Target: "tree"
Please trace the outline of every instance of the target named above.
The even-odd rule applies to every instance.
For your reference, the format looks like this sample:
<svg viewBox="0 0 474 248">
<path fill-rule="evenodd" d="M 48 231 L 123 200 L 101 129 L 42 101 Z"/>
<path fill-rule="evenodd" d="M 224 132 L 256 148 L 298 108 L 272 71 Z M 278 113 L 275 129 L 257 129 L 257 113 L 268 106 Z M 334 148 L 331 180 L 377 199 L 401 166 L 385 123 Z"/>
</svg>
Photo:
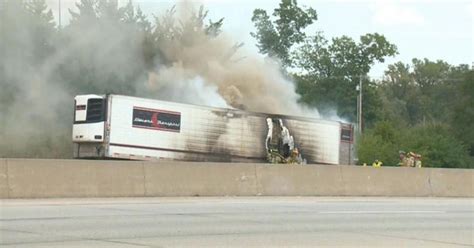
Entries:
<svg viewBox="0 0 474 248">
<path fill-rule="evenodd" d="M 297 82 L 297 92 L 301 94 L 301 101 L 309 106 L 316 107 L 324 113 L 329 109 L 337 109 L 338 115 L 355 121 L 357 92 L 355 87 L 359 84 L 359 80 L 363 80 L 364 100 L 363 104 L 364 112 L 364 119 L 369 123 L 374 122 L 376 118 L 377 108 L 380 104 L 380 100 L 378 97 L 375 83 L 368 80 L 367 75 L 372 65 L 376 62 L 383 62 L 386 56 L 392 56 L 397 53 L 396 46 L 390 43 L 381 35 L 376 33 L 361 36 L 359 42 L 354 41 L 352 38 L 345 36 L 334 38 L 329 42 L 320 34 L 308 39 L 300 49 L 296 51 L 294 56 L 298 66 L 303 69 L 302 73 L 296 74 Z"/>
<path fill-rule="evenodd" d="M 41 61 L 50 56 L 54 49 L 55 37 L 56 33 L 54 19 L 51 9 L 49 10 L 45 0 L 32 0 L 25 3 L 25 7 L 30 17 L 30 24 L 33 40 L 30 41 L 35 44 L 35 48 L 33 57 Z"/>
<path fill-rule="evenodd" d="M 317 20 L 317 14 L 315 10 L 311 8 L 304 9 L 299 7 L 296 0 L 282 0 L 279 5 L 279 8 L 274 9 L 273 16 L 277 18 L 273 22 L 265 10 L 259 9 L 254 9 L 252 20 L 258 32 L 250 34 L 258 41 L 257 46 L 262 54 L 266 54 L 272 57 L 280 59 L 284 65 L 289 66 L 293 63 L 290 54 L 291 48 L 296 44 L 303 42 L 306 37 L 306 35 L 303 30 Z"/>
<path fill-rule="evenodd" d="M 370 123 L 374 122 L 377 115 L 377 108 L 380 104 L 380 100 L 377 94 L 375 83 L 370 81 L 366 76 L 375 62 L 384 62 L 386 57 L 395 55 L 397 51 L 396 46 L 387 41 L 384 36 L 377 33 L 362 35 L 357 42 L 347 36 L 336 37 L 328 41 L 320 31 L 310 37 L 303 31 L 317 20 L 317 12 L 311 8 L 302 8 L 297 5 L 297 1 L 289 0 L 281 0 L 279 7 L 273 11 L 274 20 L 262 9 L 255 9 L 252 19 L 258 32 L 250 34 L 257 39 L 257 45 L 261 53 L 280 59 L 284 70 L 293 67 L 297 72 L 289 73 L 296 83 L 296 90 L 301 96 L 301 103 L 317 108 L 322 114 L 332 114 L 336 111 L 338 115 L 351 121 L 355 119 L 357 94 L 356 87 L 362 79 L 364 86 L 364 119 Z"/>
<path fill-rule="evenodd" d="M 456 101 L 459 90 L 457 86 L 464 78 L 465 73 L 469 70 L 467 65 L 454 66 L 440 60 L 436 61 L 413 59 L 411 65 L 406 65 L 400 62 L 390 65 L 385 73 L 385 78 L 380 82 L 379 92 L 382 99 L 385 99 L 383 108 L 387 110 L 397 110 L 395 111 L 385 111 L 386 117 L 390 116 L 390 120 L 402 119 L 402 121 L 410 125 L 414 125 L 418 123 L 447 123 L 451 120 L 454 113 L 453 108 Z"/>
<path fill-rule="evenodd" d="M 413 151 L 422 155 L 422 160 L 425 167 L 465 168 L 474 168 L 474 165 L 469 163 L 469 159 L 468 152 L 465 145 L 459 140 L 454 137 L 449 127 L 443 124 L 429 124 L 427 125 L 418 125 L 412 128 L 406 130 L 400 146 L 407 151 Z"/>
<path fill-rule="evenodd" d="M 398 124 L 398 125 L 405 126 L 416 123 L 419 118 L 420 112 L 421 110 L 418 96 L 420 92 L 412 75 L 411 71 L 411 66 L 398 61 L 396 64 L 389 65 L 384 78 L 380 83 L 378 88 L 378 92 L 382 100 L 382 107 L 383 111 L 381 113 L 382 119 L 389 120 Z"/>
<path fill-rule="evenodd" d="M 357 153 L 360 165 L 364 163 L 370 164 L 376 160 L 379 160 L 383 162 L 384 166 L 396 166 L 398 163 L 398 153 L 400 145 L 401 134 L 394 126 L 391 122 L 385 121 L 376 123 L 373 128 L 366 131 L 360 138 L 357 143 Z"/>
<path fill-rule="evenodd" d="M 97 8 L 98 4 L 98 0 L 80 0 L 80 2 L 75 4 L 78 10 L 77 12 L 71 11 L 73 10 L 69 9 L 69 12 L 71 16 L 70 25 L 74 25 L 77 23 L 88 21 L 92 21 L 98 18 Z"/>
<path fill-rule="evenodd" d="M 461 168 L 469 167 L 474 168 L 469 162 L 468 151 L 461 141 L 454 138 L 448 126 L 438 124 L 420 125 L 410 128 L 396 128 L 392 122 L 387 121 L 377 122 L 374 127 L 366 131 L 358 141 L 357 148 L 359 163 L 370 163 L 377 159 L 383 161 L 384 165 L 389 166 L 395 166 L 400 162 L 398 152 L 401 150 L 407 152 L 411 151 L 422 155 L 423 167 L 430 167 Z"/>
<path fill-rule="evenodd" d="M 357 78 L 361 75 L 365 75 L 369 72 L 372 65 L 376 62 L 384 62 L 385 58 L 397 54 L 397 49 L 395 45 L 388 42 L 383 35 L 375 33 L 371 34 L 362 35 L 358 43 L 349 37 L 345 36 L 333 38 L 330 44 L 320 33 L 306 40 L 305 44 L 300 49 L 295 52 L 295 57 L 299 67 L 304 69 L 306 74 L 328 78 L 335 77 L 348 79 Z"/>
<path fill-rule="evenodd" d="M 474 103 L 471 96 L 474 95 L 473 76 L 467 65 L 454 66 L 440 60 L 436 61 L 413 59 L 411 65 L 399 62 L 389 66 L 384 79 L 380 83 L 378 89 L 382 102 L 381 114 L 384 120 L 399 127 L 399 141 L 391 149 L 391 155 L 397 150 L 413 151 L 422 155 L 424 165 L 431 167 L 472 167 L 468 155 L 470 150 L 472 156 L 473 138 L 473 131 L 468 128 L 474 119 L 474 112 L 471 107 Z M 375 137 L 373 129 L 369 129 L 363 136 L 360 143 L 361 155 L 365 159 L 371 152 L 376 154 L 388 146 L 389 141 Z M 393 157 L 387 157 L 384 159 L 393 159 Z M 375 138 L 379 143 L 373 142 Z"/>
<path fill-rule="evenodd" d="M 7 0 L 2 2 L 0 10 L 0 104 L 0 113 L 6 111 L 11 102 L 15 102 L 15 97 L 18 93 L 23 91 L 24 86 L 28 84 L 26 79 L 29 75 L 33 76 L 36 72 L 38 67 L 41 67 L 45 60 L 53 53 L 55 34 L 54 23 L 51 11 L 47 9 L 47 6 L 44 0 L 25 1 Z"/>
<path fill-rule="evenodd" d="M 456 86 L 458 94 L 456 97 L 456 101 L 454 105 L 453 112 L 453 118 L 451 121 L 452 128 L 458 139 L 464 142 L 467 146 L 469 150 L 472 157 L 474 157 L 474 131 L 472 123 L 474 123 L 474 71 L 465 72 L 464 79 Z"/>
<path fill-rule="evenodd" d="M 154 46 L 151 35 L 151 25 L 141 11 L 133 6 L 130 0 L 127 5 L 120 7 L 117 0 L 82 0 L 76 4 L 77 11 L 70 10 L 71 16 L 71 23 L 63 29 L 63 43 L 68 45 L 63 50 L 66 54 L 66 62 L 62 64 L 61 72 L 62 77 L 69 87 L 70 91 L 76 94 L 93 92 L 99 94 L 104 93 L 135 94 L 135 82 L 143 80 L 146 76 L 146 68 L 151 68 L 154 58 Z M 75 53 L 78 49 L 82 53 Z"/>
<path fill-rule="evenodd" d="M 13 80 L 13 71 L 17 71 L 16 69 L 26 62 L 25 54 L 29 52 L 26 49 L 26 41 L 22 37 L 27 31 L 21 28 L 22 24 L 18 19 L 22 21 L 26 19 L 27 13 L 23 1 L 9 0 L 1 2 L 0 11 L 0 88 L 0 112 L 2 116 L 5 116 L 9 106 L 9 103 L 14 101 L 15 94 L 19 89 L 17 80 Z M 5 126 L 6 118 L 0 118 L 0 136 L 4 126 Z M 14 61 L 9 61 L 10 58 L 18 58 Z"/>
<path fill-rule="evenodd" d="M 56 113 L 62 113 L 67 104 L 61 104 L 65 97 L 60 89 L 62 85 L 55 80 L 57 73 L 55 63 L 57 35 L 56 25 L 53 20 L 52 13 L 43 0 L 17 1 L 3 1 L 0 10 L 0 89 L 0 140 L 9 140 L 0 144 L 0 157 L 8 156 L 37 157 L 55 157 L 69 153 L 68 130 L 65 126 L 68 123 L 63 123 L 57 120 L 65 118 Z"/>
</svg>

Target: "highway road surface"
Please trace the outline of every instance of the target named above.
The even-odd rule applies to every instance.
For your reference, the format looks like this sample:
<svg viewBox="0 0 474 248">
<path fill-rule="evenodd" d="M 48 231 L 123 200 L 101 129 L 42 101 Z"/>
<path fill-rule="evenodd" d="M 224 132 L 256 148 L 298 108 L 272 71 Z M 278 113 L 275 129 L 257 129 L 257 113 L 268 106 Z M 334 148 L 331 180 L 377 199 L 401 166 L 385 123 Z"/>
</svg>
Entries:
<svg viewBox="0 0 474 248">
<path fill-rule="evenodd" d="M 19 200 L 0 200 L 0 247 L 276 247 L 341 247 L 474 247 L 474 199 L 446 198 L 371 198 L 357 197 L 337 198 L 291 197 L 209 198 L 198 197 L 194 198 L 129 198 L 83 199 Z"/>
</svg>

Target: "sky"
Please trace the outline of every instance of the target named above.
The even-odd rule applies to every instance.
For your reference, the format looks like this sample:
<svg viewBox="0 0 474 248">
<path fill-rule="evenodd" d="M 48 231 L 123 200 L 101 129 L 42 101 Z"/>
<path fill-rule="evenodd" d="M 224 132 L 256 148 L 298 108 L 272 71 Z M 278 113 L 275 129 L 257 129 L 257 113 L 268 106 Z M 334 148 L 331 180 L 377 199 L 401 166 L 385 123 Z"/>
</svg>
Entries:
<svg viewBox="0 0 474 248">
<path fill-rule="evenodd" d="M 318 14 L 318 21 L 306 30 L 309 35 L 322 31 L 327 38 L 336 37 L 344 35 L 357 39 L 363 34 L 377 32 L 384 35 L 391 42 L 397 45 L 399 54 L 392 58 L 387 59 L 385 63 L 379 63 L 374 66 L 369 74 L 374 78 L 381 78 L 388 64 L 400 61 L 410 63 L 413 58 L 427 58 L 431 60 L 443 60 L 451 64 L 465 64 L 474 65 L 474 0 L 300 0 L 297 4 L 314 8 Z M 225 17 L 223 31 L 237 42 L 244 42 L 246 51 L 258 54 L 255 40 L 249 33 L 256 31 L 251 20 L 253 10 L 257 8 L 263 9 L 270 13 L 277 7 L 280 1 L 276 0 L 203 0 L 199 1 L 190 1 L 198 5 L 203 4 L 209 12 L 209 16 L 213 21 Z M 158 15 L 175 5 L 178 1 L 164 0 L 133 0 L 134 3 L 139 5 L 145 14 L 152 16 L 152 14 Z M 70 17 L 68 9 L 75 9 L 74 0 L 61 0 L 63 25 Z M 53 13 L 58 19 L 58 0 L 47 0 L 48 5 L 53 9 Z M 118 0 L 122 5 L 129 0 Z"/>
</svg>

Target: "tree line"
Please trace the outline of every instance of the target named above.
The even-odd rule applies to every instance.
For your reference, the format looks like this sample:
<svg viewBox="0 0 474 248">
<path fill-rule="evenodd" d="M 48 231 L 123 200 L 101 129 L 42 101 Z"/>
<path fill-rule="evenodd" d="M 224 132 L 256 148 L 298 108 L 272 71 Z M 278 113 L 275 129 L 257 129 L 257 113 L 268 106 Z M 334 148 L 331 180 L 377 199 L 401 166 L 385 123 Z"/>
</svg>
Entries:
<svg viewBox="0 0 474 248">
<path fill-rule="evenodd" d="M 251 34 L 256 38 L 261 53 L 279 58 L 282 63 L 282 67 L 293 79 L 301 96 L 301 103 L 317 108 L 325 116 L 336 110 L 337 115 L 351 122 L 356 122 L 357 104 L 357 94 L 356 87 L 362 79 L 363 101 L 363 133 L 357 140 L 357 152 L 359 163 L 371 163 L 377 159 L 383 161 L 385 165 L 396 166 L 399 162 L 399 151 L 412 151 L 422 155 L 425 166 L 434 167 L 467 167 L 474 168 L 474 132 L 472 123 L 474 116 L 474 72 L 467 64 L 452 65 L 444 61 L 414 58 L 410 64 L 399 62 L 389 65 L 384 74 L 383 79 L 371 79 L 367 75 L 373 65 L 397 54 L 399 49 L 381 34 L 375 33 L 361 34 L 358 40 L 345 36 L 327 39 L 322 32 L 306 33 L 305 28 L 317 23 L 318 17 L 316 9 L 300 7 L 295 0 L 282 0 L 277 8 L 270 14 L 261 9 L 255 9 L 252 20 L 257 31 Z"/>
<path fill-rule="evenodd" d="M 369 78 L 368 74 L 373 65 L 398 54 L 397 46 L 378 33 L 363 34 L 357 39 L 346 36 L 328 38 L 321 32 L 308 32 L 308 26 L 317 25 L 318 15 L 316 9 L 299 6 L 296 0 L 282 0 L 271 14 L 261 9 L 254 10 L 252 20 L 256 30 L 250 34 L 256 39 L 260 53 L 278 60 L 283 73 L 294 82 L 301 104 L 317 109 L 323 116 L 336 115 L 348 121 L 356 122 L 357 86 L 362 79 L 363 88 L 363 135 L 357 138 L 357 153 L 360 163 L 370 163 L 376 159 L 382 160 L 385 165 L 397 165 L 399 150 L 420 152 L 427 167 L 473 167 L 474 145 L 474 131 L 471 124 L 474 119 L 473 101 L 474 89 L 473 72 L 468 65 L 450 65 L 444 61 L 415 58 L 409 64 L 398 62 L 388 66 L 382 79 Z M 67 157 L 71 155 L 69 138 L 72 119 L 72 107 L 66 104 L 74 95 L 88 93 L 112 93 L 132 95 L 140 94 L 135 84 L 146 80 L 149 71 L 159 66 L 176 63 L 160 45 L 179 38 L 184 45 L 187 41 L 186 33 L 202 30 L 210 37 L 219 36 L 225 23 L 223 18 L 216 21 L 209 20 L 203 7 L 193 12 L 186 22 L 177 24 L 174 7 L 162 15 L 148 16 L 132 1 L 121 7 L 116 0 L 79 0 L 71 14 L 70 23 L 59 28 L 45 0 L 5 0 L 0 3 L 0 137 L 4 142 L 0 146 L 0 156 Z M 236 44 L 235 50 L 242 45 Z"/>
</svg>

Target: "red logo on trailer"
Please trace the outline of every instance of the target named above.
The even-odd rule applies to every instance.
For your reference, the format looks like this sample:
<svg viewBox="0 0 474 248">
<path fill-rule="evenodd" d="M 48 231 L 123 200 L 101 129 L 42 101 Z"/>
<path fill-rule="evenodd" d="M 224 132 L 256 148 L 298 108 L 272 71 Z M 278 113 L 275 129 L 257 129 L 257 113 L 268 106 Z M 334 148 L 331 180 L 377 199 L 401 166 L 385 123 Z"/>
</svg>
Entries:
<svg viewBox="0 0 474 248">
<path fill-rule="evenodd" d="M 146 108 L 138 107 L 133 107 L 133 113 L 132 126 L 138 128 L 142 128 L 159 130 L 166 131 L 176 132 L 180 132 L 181 122 L 181 113 L 177 112 Z"/>
</svg>

